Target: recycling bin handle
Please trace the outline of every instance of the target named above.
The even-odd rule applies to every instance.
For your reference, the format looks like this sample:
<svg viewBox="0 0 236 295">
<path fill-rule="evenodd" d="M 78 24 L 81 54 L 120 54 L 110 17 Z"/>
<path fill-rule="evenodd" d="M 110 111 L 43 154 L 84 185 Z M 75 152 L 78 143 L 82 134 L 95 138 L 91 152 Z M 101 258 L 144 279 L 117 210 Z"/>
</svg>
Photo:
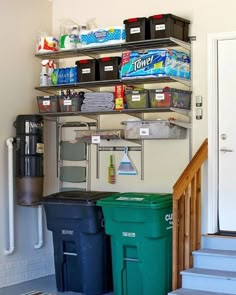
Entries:
<svg viewBox="0 0 236 295">
<path fill-rule="evenodd" d="M 138 262 L 140 260 L 133 258 L 124 258 L 125 262 L 126 261 Z"/>
<path fill-rule="evenodd" d="M 77 254 L 76 253 L 68 252 L 63 252 L 63 255 L 72 256 L 77 256 Z"/>
</svg>

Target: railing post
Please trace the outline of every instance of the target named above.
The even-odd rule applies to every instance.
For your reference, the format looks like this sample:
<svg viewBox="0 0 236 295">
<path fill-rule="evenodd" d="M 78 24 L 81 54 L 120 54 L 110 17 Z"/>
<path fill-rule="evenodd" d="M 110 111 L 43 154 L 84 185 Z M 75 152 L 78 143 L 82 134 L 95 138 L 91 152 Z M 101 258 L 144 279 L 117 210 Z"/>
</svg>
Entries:
<svg viewBox="0 0 236 295">
<path fill-rule="evenodd" d="M 173 247 L 173 252 L 172 276 L 172 288 L 173 290 L 177 289 L 178 285 L 178 222 L 174 221 L 176 222 L 173 222 L 173 245 L 176 245 L 176 247 Z M 177 219 L 178 217 L 178 201 L 174 200 L 173 201 L 173 214 L 174 218 L 172 219 Z"/>
<path fill-rule="evenodd" d="M 185 169 L 173 187 L 173 250 L 172 289 L 174 290 L 181 287 L 181 279 L 180 272 L 187 268 L 192 267 L 193 262 L 192 255 L 192 251 L 199 249 L 201 242 L 201 167 L 207 157 L 208 151 L 208 141 L 206 139 Z"/>
</svg>

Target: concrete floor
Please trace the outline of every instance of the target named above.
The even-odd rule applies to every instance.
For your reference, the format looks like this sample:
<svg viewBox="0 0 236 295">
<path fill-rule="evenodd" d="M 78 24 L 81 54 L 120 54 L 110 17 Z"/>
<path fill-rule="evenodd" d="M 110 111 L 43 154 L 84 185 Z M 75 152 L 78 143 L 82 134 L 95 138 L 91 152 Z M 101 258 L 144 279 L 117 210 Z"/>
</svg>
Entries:
<svg viewBox="0 0 236 295">
<path fill-rule="evenodd" d="M 10 287 L 0 288 L 0 295 L 22 295 L 31 291 L 40 291 L 44 292 L 49 293 L 48 295 L 75 295 L 80 293 L 69 292 L 65 292 L 61 293 L 56 290 L 56 286 L 55 275 L 45 277 L 41 278 L 11 286 Z"/>
</svg>

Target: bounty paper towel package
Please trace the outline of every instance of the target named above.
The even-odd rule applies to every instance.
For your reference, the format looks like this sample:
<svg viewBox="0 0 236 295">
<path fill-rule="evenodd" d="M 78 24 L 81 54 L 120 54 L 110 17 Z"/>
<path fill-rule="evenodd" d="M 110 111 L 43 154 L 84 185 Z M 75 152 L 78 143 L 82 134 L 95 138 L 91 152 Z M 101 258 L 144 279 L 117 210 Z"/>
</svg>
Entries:
<svg viewBox="0 0 236 295">
<path fill-rule="evenodd" d="M 190 58 L 187 53 L 171 49 L 151 49 L 144 52 L 134 51 L 127 52 L 123 53 L 121 66 L 120 73 L 120 78 L 123 79 L 127 78 L 144 77 L 170 76 L 173 76 L 181 78 L 190 79 Z"/>
</svg>

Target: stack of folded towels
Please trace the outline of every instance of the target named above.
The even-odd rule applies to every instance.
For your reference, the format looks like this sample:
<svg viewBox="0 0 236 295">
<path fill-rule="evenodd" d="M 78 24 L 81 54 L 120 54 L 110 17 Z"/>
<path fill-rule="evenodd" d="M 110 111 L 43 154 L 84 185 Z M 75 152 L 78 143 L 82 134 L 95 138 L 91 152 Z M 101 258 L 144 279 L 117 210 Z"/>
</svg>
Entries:
<svg viewBox="0 0 236 295">
<path fill-rule="evenodd" d="M 114 102 L 114 93 L 112 92 L 88 92 L 84 94 L 84 98 L 83 103 L 81 107 L 81 111 L 84 112 L 103 111 L 111 111 L 113 110 L 115 105 Z"/>
</svg>

